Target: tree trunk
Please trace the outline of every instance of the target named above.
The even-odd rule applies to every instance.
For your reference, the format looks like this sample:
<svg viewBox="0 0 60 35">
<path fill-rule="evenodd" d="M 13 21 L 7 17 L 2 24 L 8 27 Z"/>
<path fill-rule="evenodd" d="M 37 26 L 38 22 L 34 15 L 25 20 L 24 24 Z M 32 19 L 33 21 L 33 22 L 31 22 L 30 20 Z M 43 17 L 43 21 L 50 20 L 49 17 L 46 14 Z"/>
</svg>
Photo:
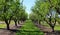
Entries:
<svg viewBox="0 0 60 35">
<path fill-rule="evenodd" d="M 38 19 L 38 24 L 40 24 L 39 21 Z"/>
<path fill-rule="evenodd" d="M 23 23 L 22 19 L 21 22 L 22 23 Z"/>
<path fill-rule="evenodd" d="M 5 19 L 5 22 L 7 26 L 7 30 L 9 30 L 10 29 L 9 24 L 11 23 L 7 22 L 9 21 Z"/>
<path fill-rule="evenodd" d="M 19 21 L 18 19 L 18 24 L 20 24 Z"/>
<path fill-rule="evenodd" d="M 10 30 L 9 24 L 7 22 L 6 26 L 7 24 L 7 30 Z"/>
<path fill-rule="evenodd" d="M 54 32 L 54 26 L 52 26 L 52 32 Z"/>
<path fill-rule="evenodd" d="M 15 26 L 17 26 L 17 21 L 13 21 L 15 22 Z"/>
</svg>

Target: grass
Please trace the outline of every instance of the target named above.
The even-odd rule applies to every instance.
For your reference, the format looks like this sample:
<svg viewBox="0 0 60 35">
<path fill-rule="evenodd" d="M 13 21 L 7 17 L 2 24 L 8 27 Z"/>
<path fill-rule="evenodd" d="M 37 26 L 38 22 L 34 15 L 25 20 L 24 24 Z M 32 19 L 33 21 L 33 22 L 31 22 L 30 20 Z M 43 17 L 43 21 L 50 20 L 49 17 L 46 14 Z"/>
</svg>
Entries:
<svg viewBox="0 0 60 35">
<path fill-rule="evenodd" d="M 16 33 L 16 35 L 43 35 L 43 31 L 42 33 L 39 28 L 38 28 L 29 20 L 27 21 L 26 21 L 22 27 L 21 27 L 19 32 Z"/>
<path fill-rule="evenodd" d="M 0 26 L 0 28 L 6 28 L 6 24 L 5 23 L 1 23 Z M 15 22 L 11 21 L 10 25 L 15 24 L 13 23 Z"/>
<path fill-rule="evenodd" d="M 16 32 L 16 35 L 43 35 L 43 31 L 42 33 L 39 28 L 38 28 L 29 20 L 28 19 L 20 29 L 19 30 L 21 31 Z M 6 28 L 6 24 L 5 23 L 1 23 L 3 24 L 0 24 L 0 28 Z M 56 30 L 60 30 L 60 25 L 56 25 L 54 29 Z M 43 24 L 42 22 L 43 26 L 44 25 L 48 27 L 50 26 L 46 23 Z M 14 24 L 14 22 L 12 20 L 10 25 Z"/>
<path fill-rule="evenodd" d="M 60 25 L 56 25 L 55 28 L 55 30 L 60 30 Z"/>
<path fill-rule="evenodd" d="M 56 30 L 60 30 L 60 25 L 57 25 L 57 23 L 54 29 Z M 45 22 L 42 22 L 41 24 L 47 27 L 51 27 Z"/>
<path fill-rule="evenodd" d="M 44 21 L 41 23 L 44 27 L 45 26 L 49 27 L 49 25 L 45 22 Z"/>
<path fill-rule="evenodd" d="M 29 31 L 40 30 L 30 21 L 26 21 L 22 28 L 21 29 L 21 30 L 25 30 Z"/>
<path fill-rule="evenodd" d="M 0 28 L 6 28 L 6 24 L 0 24 Z"/>
</svg>

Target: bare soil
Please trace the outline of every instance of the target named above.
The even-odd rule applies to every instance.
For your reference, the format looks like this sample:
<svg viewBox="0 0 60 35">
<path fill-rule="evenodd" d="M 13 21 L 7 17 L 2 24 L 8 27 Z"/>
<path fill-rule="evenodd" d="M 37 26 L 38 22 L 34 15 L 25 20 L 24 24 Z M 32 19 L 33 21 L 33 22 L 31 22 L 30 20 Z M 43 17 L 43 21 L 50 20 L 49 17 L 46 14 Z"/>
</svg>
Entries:
<svg viewBox="0 0 60 35">
<path fill-rule="evenodd" d="M 0 29 L 0 35 L 16 35 L 16 31 L 23 25 L 22 23 L 17 26 L 19 27 L 17 27 L 14 25 L 10 25 L 10 29 L 12 30 L 7 30 L 6 28 L 2 29 Z M 52 29 L 47 27 L 40 24 L 36 24 L 35 22 L 35 25 L 39 28 L 40 28 L 41 31 L 44 32 L 44 35 L 60 35 L 60 31 L 58 31 L 52 32 Z"/>
<path fill-rule="evenodd" d="M 23 24 L 19 25 L 17 27 L 14 25 L 10 25 L 10 30 L 5 29 L 7 28 L 1 29 L 0 27 L 0 35 L 16 35 L 16 30 L 17 32 L 18 28 L 20 28 Z"/>
<path fill-rule="evenodd" d="M 45 35 L 60 35 L 60 31 L 58 31 L 52 32 L 52 29 L 48 27 L 44 26 L 40 24 L 35 23 L 35 24 L 39 29 L 40 27 L 40 29 L 44 34 Z"/>
</svg>

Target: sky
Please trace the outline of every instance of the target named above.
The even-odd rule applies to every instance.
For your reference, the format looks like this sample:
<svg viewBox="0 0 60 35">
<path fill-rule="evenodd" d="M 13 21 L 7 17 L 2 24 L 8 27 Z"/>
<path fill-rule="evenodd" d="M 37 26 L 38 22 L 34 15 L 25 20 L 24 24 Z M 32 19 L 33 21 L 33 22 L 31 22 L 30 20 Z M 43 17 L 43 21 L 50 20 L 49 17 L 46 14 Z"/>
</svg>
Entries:
<svg viewBox="0 0 60 35">
<path fill-rule="evenodd" d="M 29 15 L 31 13 L 31 9 L 33 5 L 34 7 L 35 0 L 24 0 L 23 3 L 23 4 L 26 8 L 26 11 Z"/>
</svg>

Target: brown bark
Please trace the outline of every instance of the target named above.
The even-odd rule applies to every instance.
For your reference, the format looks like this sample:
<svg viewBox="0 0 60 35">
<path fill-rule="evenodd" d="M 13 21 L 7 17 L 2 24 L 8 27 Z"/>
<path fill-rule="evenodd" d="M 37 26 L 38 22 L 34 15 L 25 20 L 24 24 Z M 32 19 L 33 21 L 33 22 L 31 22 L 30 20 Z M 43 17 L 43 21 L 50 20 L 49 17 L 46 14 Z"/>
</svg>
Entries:
<svg viewBox="0 0 60 35">
<path fill-rule="evenodd" d="M 15 26 L 17 26 L 17 21 L 13 21 L 15 22 Z"/>
<path fill-rule="evenodd" d="M 9 30 L 10 29 L 9 24 L 11 23 L 7 22 L 9 21 L 5 19 L 5 22 L 7 26 L 7 30 Z"/>
<path fill-rule="evenodd" d="M 19 21 L 18 19 L 18 24 L 20 24 Z"/>
<path fill-rule="evenodd" d="M 10 30 L 9 24 L 5 24 L 7 25 L 7 30 Z"/>
</svg>

